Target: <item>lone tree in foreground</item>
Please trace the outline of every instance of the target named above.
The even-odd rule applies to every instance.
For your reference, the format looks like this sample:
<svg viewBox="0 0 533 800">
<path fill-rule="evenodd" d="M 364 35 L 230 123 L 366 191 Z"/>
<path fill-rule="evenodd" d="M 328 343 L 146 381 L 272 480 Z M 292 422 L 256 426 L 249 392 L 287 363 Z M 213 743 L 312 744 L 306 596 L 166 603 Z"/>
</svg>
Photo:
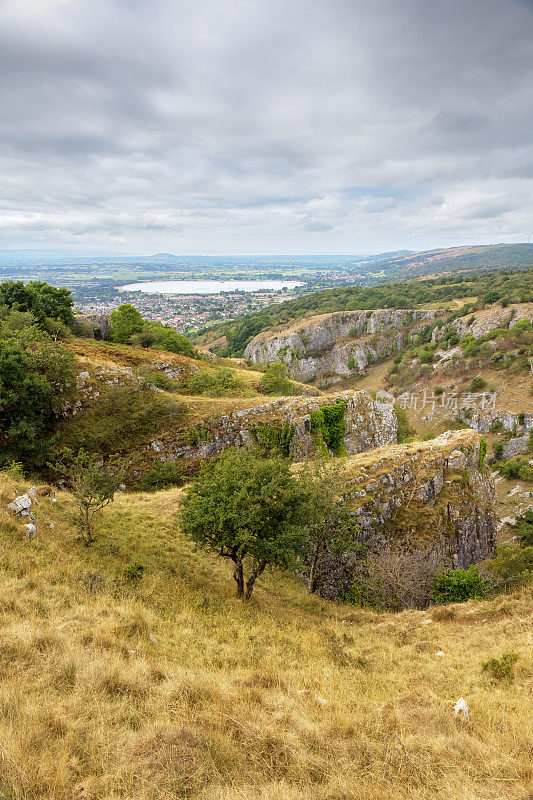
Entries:
<svg viewBox="0 0 533 800">
<path fill-rule="evenodd" d="M 262 458 L 246 449 L 230 448 L 222 453 L 218 459 L 207 462 L 185 498 L 181 518 L 183 531 L 192 538 L 198 547 L 207 547 L 223 557 L 231 559 L 234 564 L 233 576 L 237 585 L 237 597 L 247 600 L 252 594 L 255 582 L 267 566 L 290 566 L 294 561 L 298 545 L 304 535 L 309 498 L 307 489 L 291 474 L 289 461 L 279 458 Z"/>
<path fill-rule="evenodd" d="M 94 541 L 92 525 L 94 516 L 105 507 L 113 501 L 115 494 L 124 478 L 124 467 L 121 461 L 115 458 L 103 465 L 101 456 L 89 453 L 81 448 L 75 456 L 69 448 L 64 448 L 61 452 L 59 460 L 49 466 L 64 477 L 69 484 L 77 506 L 82 538 L 87 546 Z"/>
</svg>

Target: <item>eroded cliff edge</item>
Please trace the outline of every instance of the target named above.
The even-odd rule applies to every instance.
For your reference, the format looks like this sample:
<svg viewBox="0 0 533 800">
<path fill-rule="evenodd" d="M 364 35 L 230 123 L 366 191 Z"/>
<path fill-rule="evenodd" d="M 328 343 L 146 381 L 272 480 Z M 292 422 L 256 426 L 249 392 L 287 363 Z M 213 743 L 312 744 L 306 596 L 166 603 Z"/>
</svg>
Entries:
<svg viewBox="0 0 533 800">
<path fill-rule="evenodd" d="M 466 568 L 491 556 L 496 546 L 496 495 L 493 482 L 488 471 L 480 465 L 480 437 L 473 429 L 446 433 L 432 441 L 387 446 L 345 459 L 342 468 L 345 500 L 361 527 L 357 537 L 371 557 L 387 551 L 411 554 L 413 561 L 431 566 L 436 570 L 440 567 Z M 318 583 L 319 594 L 330 599 L 343 599 L 360 567 L 361 554 L 329 554 L 323 561 Z"/>
</svg>

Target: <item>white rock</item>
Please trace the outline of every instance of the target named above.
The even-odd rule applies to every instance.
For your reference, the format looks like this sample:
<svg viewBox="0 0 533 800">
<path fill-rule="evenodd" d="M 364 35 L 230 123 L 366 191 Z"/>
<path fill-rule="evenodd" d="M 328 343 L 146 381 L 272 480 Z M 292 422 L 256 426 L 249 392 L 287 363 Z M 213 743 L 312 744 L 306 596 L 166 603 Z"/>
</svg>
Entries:
<svg viewBox="0 0 533 800">
<path fill-rule="evenodd" d="M 32 523 L 28 523 L 23 526 L 26 528 L 26 534 L 27 538 L 33 538 L 36 534 L 36 526 Z"/>
<path fill-rule="evenodd" d="M 470 715 L 467 703 L 462 696 L 456 703 L 454 707 L 455 715 L 463 714 L 466 718 L 470 718 Z"/>
<path fill-rule="evenodd" d="M 150 642 L 156 646 L 158 645 L 158 641 L 157 641 L 156 637 L 151 634 L 150 634 L 149 638 Z"/>
<path fill-rule="evenodd" d="M 446 654 L 442 651 L 440 650 L 436 652 L 436 655 L 440 657 L 442 657 Z"/>
<path fill-rule="evenodd" d="M 32 503 L 30 496 L 26 493 L 19 496 L 12 502 L 8 504 L 7 508 L 15 513 L 20 513 L 30 508 Z"/>
<path fill-rule="evenodd" d="M 321 697 L 317 696 L 316 698 L 319 703 L 323 704 L 327 704 L 327 700 Z"/>
</svg>

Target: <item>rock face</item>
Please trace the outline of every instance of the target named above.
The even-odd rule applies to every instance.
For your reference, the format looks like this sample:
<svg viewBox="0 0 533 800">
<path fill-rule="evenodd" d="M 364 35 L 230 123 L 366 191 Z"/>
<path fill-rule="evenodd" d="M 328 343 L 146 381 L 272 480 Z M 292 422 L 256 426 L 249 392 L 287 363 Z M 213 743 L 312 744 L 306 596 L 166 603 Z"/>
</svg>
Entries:
<svg viewBox="0 0 533 800">
<path fill-rule="evenodd" d="M 412 323 L 434 319 L 435 311 L 382 309 L 374 311 L 337 312 L 312 317 L 280 333 L 264 332 L 255 337 L 247 346 L 243 357 L 253 364 L 267 364 L 279 360 L 286 365 L 290 376 L 306 381 L 323 372 L 333 372 L 340 375 L 347 375 L 356 367 L 361 369 L 379 357 L 393 352 L 404 346 Z M 358 341 L 359 336 L 372 336 L 371 340 Z"/>
<path fill-rule="evenodd" d="M 462 409 L 459 415 L 461 420 L 480 433 L 487 433 L 492 430 L 497 432 L 499 430 L 510 432 L 521 433 L 528 432 L 533 429 L 533 414 L 524 413 L 522 414 L 504 410 L 488 410 Z"/>
<path fill-rule="evenodd" d="M 533 304 L 519 304 L 508 307 L 493 306 L 455 320 L 451 323 L 460 338 L 467 333 L 471 334 L 473 338 L 477 339 L 498 328 L 510 328 L 522 319 L 528 319 L 533 322 Z M 433 329 L 432 341 L 437 342 L 445 335 L 446 325 L 442 327 Z"/>
<path fill-rule="evenodd" d="M 108 315 L 90 314 L 79 314 L 74 317 L 76 322 L 84 328 L 93 338 L 101 340 L 108 340 L 111 335 L 111 323 Z"/>
<path fill-rule="evenodd" d="M 397 426 L 396 416 L 392 407 L 378 407 L 367 391 L 345 391 L 325 396 L 281 398 L 252 408 L 236 411 L 188 433 L 190 443 L 176 442 L 164 443 L 158 440 L 151 443 L 150 449 L 164 454 L 161 458 L 173 460 L 211 457 L 232 446 L 241 446 L 251 441 L 254 429 L 258 426 L 265 426 L 281 431 L 287 423 L 294 428 L 290 442 L 290 456 L 298 462 L 321 451 L 325 446 L 318 433 L 312 431 L 311 413 L 324 406 L 330 406 L 342 402 L 345 407 L 344 415 L 345 433 L 343 439 L 344 450 L 349 455 L 396 442 Z"/>
<path fill-rule="evenodd" d="M 480 438 L 472 429 L 446 433 L 431 441 L 386 447 L 346 459 L 344 470 L 347 501 L 361 528 L 357 539 L 366 545 L 370 554 L 378 554 L 388 550 L 412 553 L 413 560 L 438 566 L 465 568 L 490 556 L 496 545 L 495 489 L 489 472 L 479 470 Z M 352 583 L 358 556 L 330 554 L 324 561 L 319 578 L 319 594 L 330 599 L 341 599 Z"/>
</svg>

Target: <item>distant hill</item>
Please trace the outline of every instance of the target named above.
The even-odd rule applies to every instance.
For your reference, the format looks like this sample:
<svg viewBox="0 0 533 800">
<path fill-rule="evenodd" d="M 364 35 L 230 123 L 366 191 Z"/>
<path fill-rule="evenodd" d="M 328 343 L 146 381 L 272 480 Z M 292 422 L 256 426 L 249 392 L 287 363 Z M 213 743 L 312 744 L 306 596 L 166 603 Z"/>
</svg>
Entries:
<svg viewBox="0 0 533 800">
<path fill-rule="evenodd" d="M 445 249 L 438 249 L 415 253 L 400 253 L 390 256 L 383 254 L 370 259 L 363 265 L 358 264 L 358 271 L 364 273 L 369 283 L 379 283 L 400 278 L 412 278 L 464 271 L 476 271 L 488 269 L 500 269 L 533 266 L 533 244 L 520 243 L 518 244 L 502 244 L 482 246 L 463 246 Z"/>
</svg>

